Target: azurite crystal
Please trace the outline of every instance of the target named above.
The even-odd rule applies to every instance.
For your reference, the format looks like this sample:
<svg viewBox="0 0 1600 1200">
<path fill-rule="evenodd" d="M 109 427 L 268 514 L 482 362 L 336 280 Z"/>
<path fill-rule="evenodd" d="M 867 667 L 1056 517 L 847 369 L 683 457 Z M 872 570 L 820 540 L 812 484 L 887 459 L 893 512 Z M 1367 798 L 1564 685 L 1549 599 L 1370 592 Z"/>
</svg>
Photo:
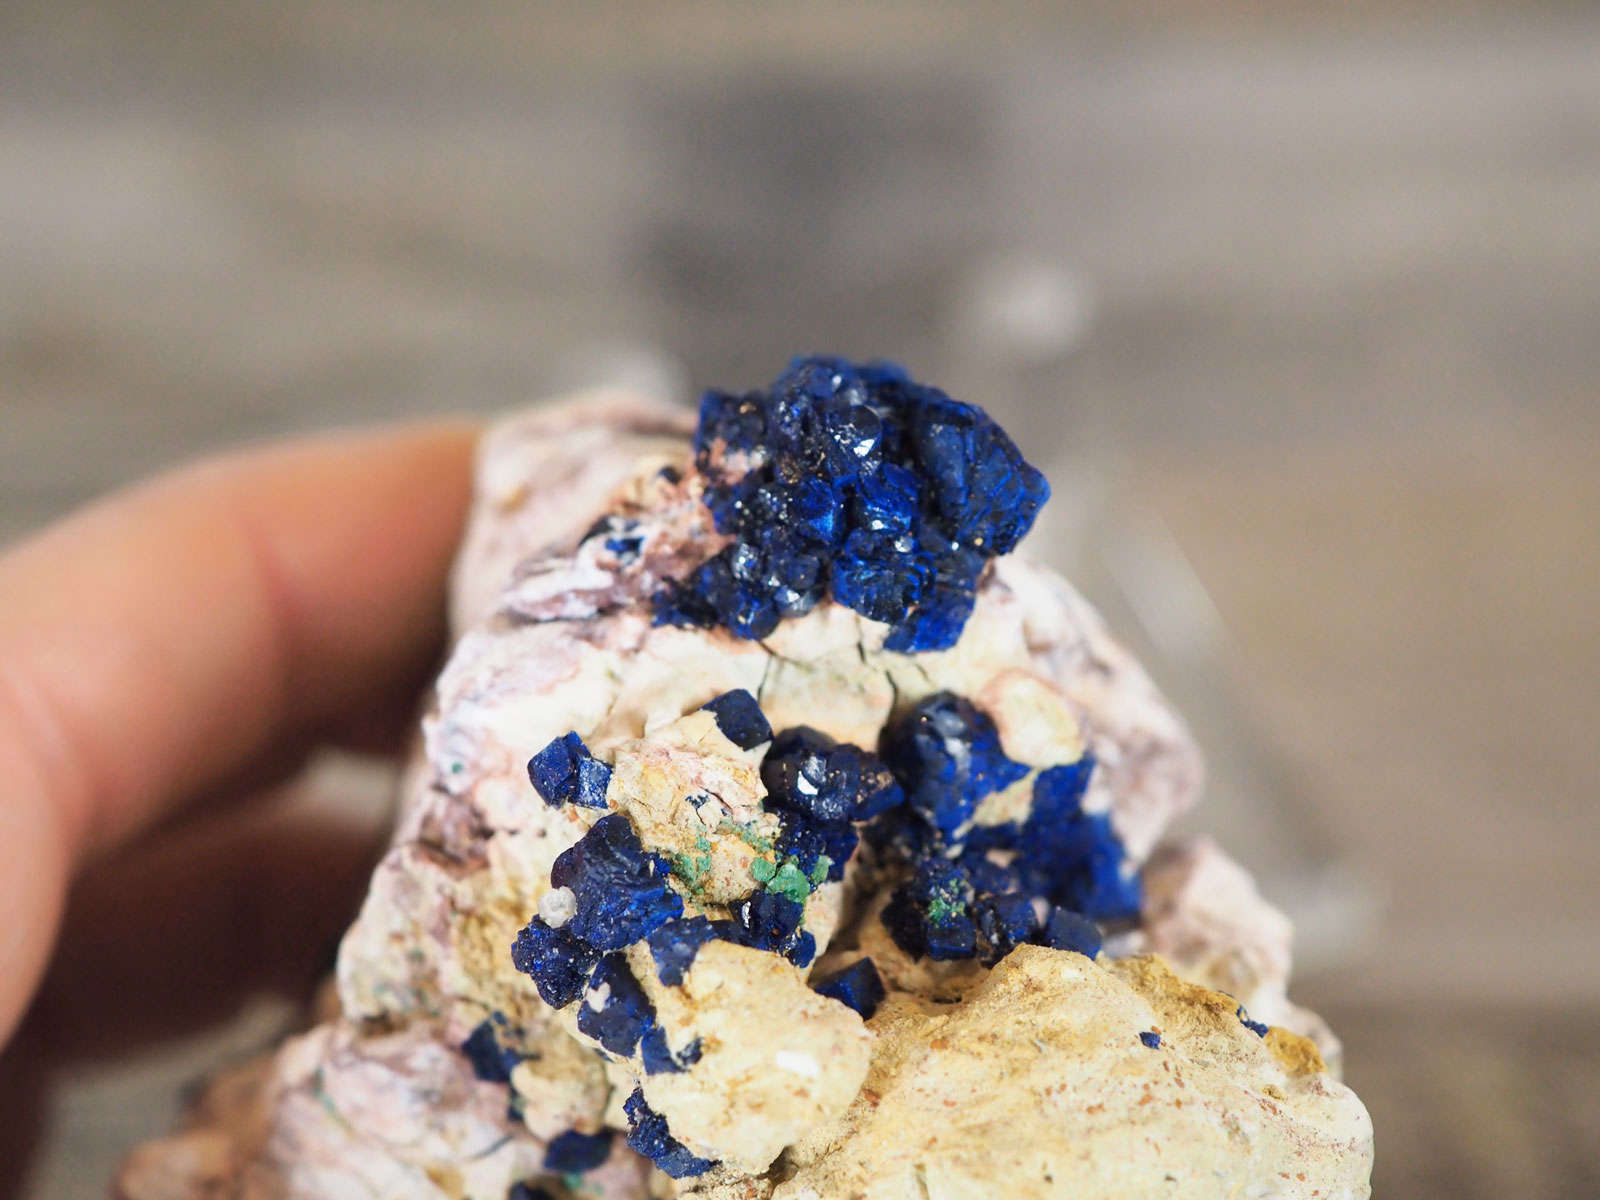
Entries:
<svg viewBox="0 0 1600 1200">
<path fill-rule="evenodd" d="M 654 1023 L 654 1010 L 621 953 L 611 953 L 602 957 L 590 977 L 579 1008 L 577 1022 L 579 1031 L 597 1041 L 609 1052 L 620 1057 L 631 1056 Z"/>
<path fill-rule="evenodd" d="M 994 722 L 967 699 L 945 692 L 924 699 L 889 729 L 885 737 L 885 758 L 903 785 L 910 805 L 942 836 L 951 839 L 972 816 L 982 798 L 1025 777 L 1028 768 L 1005 757 Z"/>
<path fill-rule="evenodd" d="M 650 1159 L 655 1165 L 674 1179 L 702 1175 L 717 1164 L 696 1155 L 672 1136 L 666 1120 L 649 1107 L 641 1090 L 637 1088 L 623 1105 L 630 1124 L 627 1142 L 630 1148 Z"/>
<path fill-rule="evenodd" d="M 887 647 L 907 652 L 948 648 L 960 637 L 985 562 L 1015 547 L 1048 495 L 1048 485 L 984 411 L 914 382 L 897 366 L 818 357 L 797 359 L 767 392 L 705 394 L 695 441 L 697 466 L 712 482 L 706 498 L 719 530 L 735 538 L 731 545 L 656 596 L 657 621 L 704 627 L 722 624 L 740 637 L 765 638 L 783 617 L 801 615 L 824 595 L 892 628 Z"/>
<path fill-rule="evenodd" d="M 554 807 L 566 803 L 575 803 L 585 807 L 606 808 L 605 794 L 611 777 L 611 767 L 595 759 L 576 731 L 551 741 L 528 762 L 529 779 L 546 803 Z"/>
<path fill-rule="evenodd" d="M 521 1060 L 521 1056 L 514 1051 L 502 1046 L 497 1035 L 497 1027 L 504 1027 L 505 1019 L 499 1013 L 479 1024 L 462 1044 L 462 1050 L 471 1062 L 477 1078 L 486 1082 L 509 1083 L 511 1072 Z"/>
<path fill-rule="evenodd" d="M 682 914 L 682 898 L 667 886 L 667 870 L 657 858 L 646 853 L 627 818 L 617 813 L 602 818 L 574 845 L 557 858 L 550 874 L 553 886 L 570 888 L 576 896 L 577 909 L 568 926 L 572 934 L 602 951 L 617 950 L 641 938 L 660 925 Z"/>
<path fill-rule="evenodd" d="M 511 960 L 515 969 L 533 979 L 544 1002 L 553 1008 L 561 1009 L 579 998 L 599 957 L 599 952 L 564 928 L 552 928 L 541 918 L 535 917 L 518 935 L 511 949 Z"/>
<path fill-rule="evenodd" d="M 609 1156 L 614 1138 L 612 1130 L 602 1130 L 595 1134 L 585 1134 L 577 1130 L 570 1130 L 556 1136 L 548 1143 L 543 1162 L 546 1170 L 567 1174 L 581 1174 L 600 1166 Z"/>
<path fill-rule="evenodd" d="M 701 946 L 718 935 L 711 921 L 701 915 L 668 922 L 650 933 L 647 940 L 656 968 L 659 981 L 669 986 L 681 986 L 685 973 L 690 969 Z"/>
<path fill-rule="evenodd" d="M 754 697 L 746 689 L 736 689 L 717 696 L 701 707 L 713 713 L 720 731 L 741 749 L 751 750 L 773 738 L 772 729 Z"/>
<path fill-rule="evenodd" d="M 864 957 L 847 967 L 830 975 L 813 986 L 815 991 L 847 1005 L 866 1019 L 871 1019 L 886 995 L 884 984 L 872 960 Z"/>
</svg>

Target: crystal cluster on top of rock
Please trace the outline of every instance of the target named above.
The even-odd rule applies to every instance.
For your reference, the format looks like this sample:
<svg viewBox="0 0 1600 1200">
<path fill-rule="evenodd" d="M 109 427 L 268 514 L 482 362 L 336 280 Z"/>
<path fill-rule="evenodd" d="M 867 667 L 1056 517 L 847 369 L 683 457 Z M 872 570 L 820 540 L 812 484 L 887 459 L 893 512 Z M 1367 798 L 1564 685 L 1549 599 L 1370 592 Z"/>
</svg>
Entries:
<svg viewBox="0 0 1600 1200">
<path fill-rule="evenodd" d="M 719 529 L 733 542 L 657 597 L 658 619 L 697 627 L 724 626 L 743 638 L 766 638 L 783 618 L 805 615 L 825 596 L 893 629 L 886 647 L 910 653 L 954 646 L 972 609 L 979 576 L 988 559 L 1014 550 L 1050 492 L 1042 475 L 1024 460 L 1014 443 L 982 410 L 920 383 L 892 364 L 857 365 L 838 358 L 798 358 L 767 392 L 705 394 L 695 439 L 696 465 L 711 481 L 706 497 Z"/>
</svg>

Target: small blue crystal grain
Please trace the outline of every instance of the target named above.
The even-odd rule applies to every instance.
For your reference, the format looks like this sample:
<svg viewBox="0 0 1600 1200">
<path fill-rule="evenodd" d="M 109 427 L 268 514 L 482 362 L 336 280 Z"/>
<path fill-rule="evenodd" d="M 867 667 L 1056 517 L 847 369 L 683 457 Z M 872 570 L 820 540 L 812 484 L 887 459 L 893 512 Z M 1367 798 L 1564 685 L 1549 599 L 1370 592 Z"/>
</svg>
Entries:
<svg viewBox="0 0 1600 1200">
<path fill-rule="evenodd" d="M 549 1171 L 565 1174 L 582 1174 L 599 1167 L 609 1156 L 613 1141 L 613 1131 L 603 1130 L 595 1134 L 585 1134 L 577 1130 L 569 1130 L 558 1135 L 548 1143 L 543 1161 L 544 1168 Z"/>
<path fill-rule="evenodd" d="M 720 731 L 740 749 L 750 750 L 772 739 L 772 729 L 754 697 L 746 689 L 736 689 L 721 694 L 701 707 L 713 713 Z"/>
<path fill-rule="evenodd" d="M 1048 485 L 1005 434 L 982 410 L 913 381 L 897 366 L 818 357 L 796 359 L 767 392 L 705 394 L 694 442 L 697 466 L 710 482 L 705 498 L 718 529 L 734 541 L 684 579 L 670 584 L 655 597 L 657 622 L 706 627 L 719 625 L 744 638 L 764 638 L 786 617 L 801 615 L 826 596 L 892 628 L 885 645 L 907 653 L 953 646 L 972 610 L 978 579 L 989 558 L 1012 550 L 1048 496 Z"/>
<path fill-rule="evenodd" d="M 915 957 L 928 957 L 936 961 L 975 957 L 977 950 L 977 928 L 971 912 L 974 897 L 970 882 L 958 865 L 936 856 L 918 863 L 915 875 L 896 891 L 882 913 L 884 924 L 901 948 Z"/>
<path fill-rule="evenodd" d="M 641 1089 L 635 1089 L 623 1106 L 631 1127 L 626 1143 L 634 1150 L 648 1159 L 673 1179 L 702 1175 L 718 1164 L 714 1161 L 700 1158 L 672 1136 L 666 1120 L 648 1106 Z"/>
<path fill-rule="evenodd" d="M 885 758 L 903 787 L 909 804 L 945 839 L 954 839 L 972 816 L 983 798 L 1025 777 L 1029 768 L 1006 757 L 993 721 L 967 699 L 943 691 L 921 701 L 885 731 Z"/>
<path fill-rule="evenodd" d="M 1100 952 L 1103 942 L 1101 932 L 1096 924 L 1083 915 L 1057 906 L 1046 919 L 1041 934 L 1043 944 L 1054 949 L 1075 952 L 1092 959 Z"/>
<path fill-rule="evenodd" d="M 1236 1010 L 1236 1014 L 1240 1022 L 1259 1037 L 1265 1038 L 1269 1030 L 1269 1026 L 1251 1019 L 1244 1007 L 1240 1005 Z"/>
<path fill-rule="evenodd" d="M 871 1019 L 886 994 L 884 984 L 871 958 L 864 957 L 813 985 L 813 990 L 820 994 L 839 1001 L 859 1013 L 863 1019 Z"/>
<path fill-rule="evenodd" d="M 1158 1049 L 1162 1044 L 1161 1035 L 1157 1032 L 1151 1031 L 1139 1032 L 1139 1038 L 1144 1045 L 1151 1049 Z"/>
<path fill-rule="evenodd" d="M 761 772 L 769 807 L 802 812 L 822 824 L 864 823 L 901 804 L 904 793 L 884 761 L 854 745 L 838 744 L 817 730 L 803 726 L 786 730 L 775 738 L 763 762 Z"/>
<path fill-rule="evenodd" d="M 576 844 L 558 856 L 551 870 L 552 885 L 570 888 L 576 896 L 577 910 L 565 929 L 601 951 L 620 950 L 682 913 L 682 898 L 667 885 L 668 870 L 664 862 L 646 852 L 628 819 L 620 814 L 611 814 L 601 818 Z"/>
<path fill-rule="evenodd" d="M 815 936 L 803 929 L 804 905 L 783 895 L 767 891 L 757 891 L 733 907 L 733 920 L 713 922 L 719 937 L 752 948 L 781 954 L 799 967 L 808 967 L 815 956 Z"/>
<path fill-rule="evenodd" d="M 995 965 L 1016 947 L 1032 940 L 1039 926 L 1032 899 L 1017 893 L 997 894 L 981 891 L 975 886 L 978 897 L 971 907 L 978 938 L 978 958 L 987 966 Z"/>
<path fill-rule="evenodd" d="M 643 1036 L 640 1043 L 642 1061 L 647 1074 L 680 1073 L 700 1060 L 703 1050 L 701 1039 L 696 1037 L 680 1051 L 674 1051 L 669 1044 L 665 1029 L 658 1023 L 653 1023 Z"/>
<path fill-rule="evenodd" d="M 669 986 L 681 986 L 702 945 L 719 936 L 712 922 L 703 916 L 692 916 L 667 922 L 651 932 L 647 940 L 660 982 Z"/>
<path fill-rule="evenodd" d="M 612 772 L 610 766 L 594 758 L 578 734 L 574 731 L 553 740 L 529 760 L 528 767 L 529 777 L 535 789 L 548 805 L 555 807 L 565 803 L 574 803 L 585 807 L 606 808 L 605 795 Z"/>
<path fill-rule="evenodd" d="M 511 949 L 511 959 L 515 969 L 531 977 L 545 1003 L 553 1008 L 564 1008 L 580 996 L 599 957 L 599 951 L 573 935 L 567 927 L 552 928 L 541 918 L 535 917 L 518 935 Z"/>
<path fill-rule="evenodd" d="M 577 1024 L 580 1032 L 598 1042 L 609 1052 L 620 1057 L 631 1056 L 654 1023 L 654 1009 L 629 967 L 623 954 L 615 952 L 603 956 L 592 973 L 579 1008 Z"/>
<path fill-rule="evenodd" d="M 461 1047 L 473 1067 L 475 1076 L 482 1081 L 502 1084 L 509 1083 L 511 1072 L 522 1059 L 521 1055 L 501 1045 L 495 1029 L 505 1024 L 505 1018 L 498 1013 L 493 1017 L 485 1020 L 475 1027 Z"/>
</svg>

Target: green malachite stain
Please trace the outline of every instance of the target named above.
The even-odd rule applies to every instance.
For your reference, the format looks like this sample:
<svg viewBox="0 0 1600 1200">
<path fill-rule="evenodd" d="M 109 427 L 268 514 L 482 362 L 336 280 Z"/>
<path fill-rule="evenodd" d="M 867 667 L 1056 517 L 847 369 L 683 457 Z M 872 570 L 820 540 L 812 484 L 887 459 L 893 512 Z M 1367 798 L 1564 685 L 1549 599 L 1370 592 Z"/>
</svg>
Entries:
<svg viewBox="0 0 1600 1200">
<path fill-rule="evenodd" d="M 950 919 L 964 914 L 966 910 L 966 904 L 958 898 L 949 898 L 942 895 L 936 895 L 931 901 L 928 908 L 928 920 L 934 924 L 941 924 Z"/>
<path fill-rule="evenodd" d="M 751 827 L 725 820 L 719 826 L 717 831 L 732 833 L 753 848 L 763 853 L 771 853 L 774 849 L 774 843 L 771 837 L 759 834 Z"/>
<path fill-rule="evenodd" d="M 765 884 L 772 880 L 777 871 L 776 864 L 765 858 L 757 858 L 751 864 L 750 870 L 751 874 L 758 882 Z"/>
<path fill-rule="evenodd" d="M 776 872 L 767 886 L 769 891 L 782 895 L 798 903 L 804 904 L 812 889 L 811 884 L 804 872 L 791 861 L 786 861 Z"/>
</svg>

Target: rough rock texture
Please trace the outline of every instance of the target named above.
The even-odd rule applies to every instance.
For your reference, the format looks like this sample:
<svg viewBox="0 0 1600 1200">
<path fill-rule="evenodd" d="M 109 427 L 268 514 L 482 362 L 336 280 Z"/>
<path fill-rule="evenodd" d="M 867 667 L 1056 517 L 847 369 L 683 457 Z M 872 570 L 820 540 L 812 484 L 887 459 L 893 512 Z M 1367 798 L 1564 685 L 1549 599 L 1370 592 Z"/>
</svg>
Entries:
<svg viewBox="0 0 1600 1200">
<path fill-rule="evenodd" d="M 1207 842 L 1153 850 L 1170 820 L 1197 800 L 1202 768 L 1182 722 L 1068 584 L 1018 555 L 996 559 L 981 576 L 971 617 L 953 648 L 908 655 L 883 649 L 889 627 L 826 599 L 761 640 L 652 622 L 651 597 L 726 545 L 704 503 L 707 481 L 692 465 L 687 414 L 614 397 L 591 397 L 503 422 L 482 444 L 476 501 L 452 588 L 456 644 L 404 781 L 397 831 L 338 959 L 339 1015 L 208 1094 L 186 1130 L 131 1156 L 118 1185 L 127 1198 L 389 1196 L 493 1198 L 534 1195 L 757 1197 L 1172 1196 L 1365 1197 L 1372 1134 L 1361 1104 L 1326 1071 L 1314 1040 L 1337 1047 L 1315 1017 L 1288 1004 L 1289 929 L 1242 872 Z M 781 806 L 763 765 L 769 742 L 741 747 L 702 705 L 742 689 L 776 731 L 804 726 L 869 754 L 890 722 L 942 692 L 966 698 L 988 717 L 1019 777 L 983 796 L 963 830 L 1018 828 L 1050 772 L 1092 765 L 1081 812 L 1107 815 L 1130 869 L 1145 863 L 1143 919 L 1113 933 L 1100 957 L 1020 944 L 990 970 L 977 958 L 918 957 L 883 922 L 907 873 L 892 844 L 854 839 L 868 824 L 811 824 Z M 529 759 L 568 734 L 609 773 L 602 808 L 543 800 L 530 784 Z M 870 1020 L 807 985 L 870 956 L 889 996 Z M 598 1168 L 563 1171 L 562 1134 L 598 1135 L 618 1130 Z M 601 844 L 600 820 L 628 822 L 621 848 Z M 621 922 L 616 948 L 582 940 L 607 921 Z M 1282 1024 L 1262 1038 L 1241 1020 L 1241 1000 L 1250 1015 Z M 1013 917 L 1042 938 L 1027 908 Z"/>
</svg>

